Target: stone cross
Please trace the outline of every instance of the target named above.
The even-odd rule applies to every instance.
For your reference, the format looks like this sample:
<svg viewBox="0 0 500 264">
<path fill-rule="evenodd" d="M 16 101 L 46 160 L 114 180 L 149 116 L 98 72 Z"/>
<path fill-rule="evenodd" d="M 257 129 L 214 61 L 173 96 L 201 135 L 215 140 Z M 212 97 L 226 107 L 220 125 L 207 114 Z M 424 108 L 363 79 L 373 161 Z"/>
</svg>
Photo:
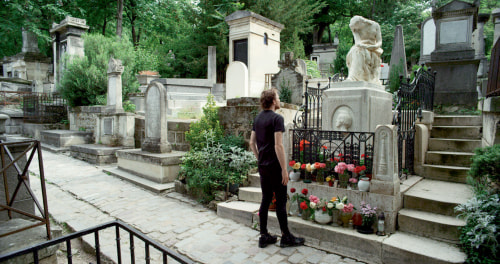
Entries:
<svg viewBox="0 0 500 264">
<path fill-rule="evenodd" d="M 295 67 L 297 67 L 297 63 L 295 59 L 294 61 L 294 53 L 292 52 L 285 52 L 284 55 L 284 59 L 278 61 L 279 68 L 283 69 L 284 68 L 290 68 L 294 70 L 295 70 Z"/>
<path fill-rule="evenodd" d="M 107 101 L 106 112 L 111 113 L 115 113 L 124 112 L 122 104 L 122 80 L 121 76 L 124 70 L 121 60 L 110 58 L 108 65 L 108 84 Z"/>
</svg>

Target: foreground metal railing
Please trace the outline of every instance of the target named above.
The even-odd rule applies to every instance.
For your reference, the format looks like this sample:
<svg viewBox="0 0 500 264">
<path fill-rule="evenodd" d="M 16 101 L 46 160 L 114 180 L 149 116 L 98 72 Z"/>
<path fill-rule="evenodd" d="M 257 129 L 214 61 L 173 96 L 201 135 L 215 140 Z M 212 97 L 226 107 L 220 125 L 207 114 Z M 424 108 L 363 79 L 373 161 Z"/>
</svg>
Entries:
<svg viewBox="0 0 500 264">
<path fill-rule="evenodd" d="M 154 241 L 136 229 L 118 220 L 110 222 L 106 223 L 90 228 L 86 229 L 48 241 L 39 244 L 31 247 L 0 256 L 0 262 L 5 262 L 19 256 L 29 254 L 33 254 L 33 263 L 39 263 L 39 252 L 43 249 L 63 243 L 66 243 L 66 251 L 67 263 L 72 263 L 72 251 L 71 240 L 90 234 L 94 234 L 95 242 L 95 251 L 96 262 L 99 264 L 102 260 L 100 244 L 99 231 L 109 228 L 115 228 L 116 238 L 117 263 L 122 264 L 122 255 L 120 230 L 124 230 L 129 234 L 130 246 L 130 263 L 136 263 L 135 256 L 135 242 L 134 238 L 137 238 L 144 242 L 145 260 L 138 263 L 151 263 L 151 257 L 150 248 L 152 247 L 158 250 L 162 255 L 162 263 L 167 263 L 168 256 L 179 263 L 194 263 L 193 261 L 166 247 Z"/>
</svg>

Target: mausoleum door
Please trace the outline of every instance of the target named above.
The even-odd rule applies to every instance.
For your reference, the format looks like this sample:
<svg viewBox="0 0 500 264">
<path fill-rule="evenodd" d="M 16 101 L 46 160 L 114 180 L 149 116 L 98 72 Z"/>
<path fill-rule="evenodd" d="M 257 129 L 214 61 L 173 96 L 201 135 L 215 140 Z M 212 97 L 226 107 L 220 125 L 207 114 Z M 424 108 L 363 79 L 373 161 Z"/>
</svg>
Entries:
<svg viewBox="0 0 500 264">
<path fill-rule="evenodd" d="M 234 40 L 234 61 L 239 61 L 243 62 L 248 68 L 248 39 L 242 39 L 240 40 Z"/>
</svg>

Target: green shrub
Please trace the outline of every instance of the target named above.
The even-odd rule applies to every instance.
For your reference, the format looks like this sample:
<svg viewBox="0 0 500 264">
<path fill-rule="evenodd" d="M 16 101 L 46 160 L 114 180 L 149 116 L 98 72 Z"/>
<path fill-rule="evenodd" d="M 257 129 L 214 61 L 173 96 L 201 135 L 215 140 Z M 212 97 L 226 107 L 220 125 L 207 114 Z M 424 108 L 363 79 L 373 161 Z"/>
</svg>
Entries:
<svg viewBox="0 0 500 264">
<path fill-rule="evenodd" d="M 316 61 L 309 60 L 305 60 L 306 64 L 307 71 L 307 75 L 309 75 L 313 78 L 321 78 L 321 74 L 319 70 L 318 65 Z"/>
<path fill-rule="evenodd" d="M 65 57 L 65 68 L 61 80 L 58 85 L 58 89 L 63 97 L 67 100 L 69 105 L 74 106 L 94 105 L 99 104 L 98 100 L 99 96 L 106 95 L 108 79 L 107 76 L 108 63 L 110 58 L 120 59 L 124 67 L 124 71 L 122 75 L 122 93 L 125 101 L 129 92 L 137 92 L 139 85 L 135 76 L 135 63 L 136 55 L 132 43 L 126 38 L 117 39 L 110 37 L 106 37 L 99 34 L 84 34 L 83 36 L 85 43 L 85 56 L 81 58 L 75 57 L 69 62 L 69 57 Z"/>
<path fill-rule="evenodd" d="M 231 184 L 240 184 L 245 180 L 249 170 L 257 164 L 253 153 L 236 146 L 224 145 L 215 141 L 216 136 L 213 131 L 209 131 L 203 134 L 206 141 L 203 148 L 197 150 L 192 149 L 183 157 L 179 176 L 179 180 L 185 180 L 189 192 L 198 196 L 202 202 L 206 203 L 214 199 L 215 193 L 219 191 L 226 191 Z"/>
<path fill-rule="evenodd" d="M 474 197 L 464 204 L 457 206 L 456 210 L 462 213 L 458 216 L 466 220 L 466 225 L 461 230 L 460 240 L 461 246 L 467 255 L 467 263 L 489 264 L 498 263 L 498 256 L 500 236 L 498 231 L 500 231 L 500 202 L 498 194 L 482 195 Z"/>
<path fill-rule="evenodd" d="M 475 154 L 472 159 L 471 169 L 470 167 L 469 175 L 472 179 L 471 183 L 472 183 L 476 194 L 479 194 L 491 191 L 494 192 L 498 192 L 497 188 L 500 178 L 500 145 L 498 144 L 492 146 L 484 148 L 479 148 L 475 150 Z"/>
<path fill-rule="evenodd" d="M 192 150 L 199 150 L 205 148 L 207 145 L 207 138 L 206 140 L 207 133 L 212 133 L 215 141 L 219 141 L 223 136 L 223 130 L 219 123 L 218 116 L 218 108 L 215 103 L 214 96 L 210 94 L 207 97 L 207 102 L 203 109 L 203 115 L 199 121 L 195 122 L 190 125 L 190 129 L 185 134 L 186 140 L 190 145 Z"/>
<path fill-rule="evenodd" d="M 402 58 L 399 64 L 393 65 L 391 65 L 391 67 L 389 75 L 389 93 L 393 93 L 399 89 L 401 82 L 400 76 L 403 72 L 403 67 L 405 67 Z M 403 78 L 407 78 L 404 75 Z"/>
<path fill-rule="evenodd" d="M 290 86 L 290 82 L 289 80 L 285 80 L 283 76 L 281 83 L 280 82 L 279 97 L 281 102 L 287 103 L 291 103 L 291 99 L 292 93 Z"/>
</svg>

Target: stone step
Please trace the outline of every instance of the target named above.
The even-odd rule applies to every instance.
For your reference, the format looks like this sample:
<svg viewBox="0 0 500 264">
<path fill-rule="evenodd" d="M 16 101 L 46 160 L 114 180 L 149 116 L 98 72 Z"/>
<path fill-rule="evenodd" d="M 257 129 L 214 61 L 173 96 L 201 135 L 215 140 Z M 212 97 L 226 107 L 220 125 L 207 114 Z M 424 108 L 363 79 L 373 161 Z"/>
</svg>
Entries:
<svg viewBox="0 0 500 264">
<path fill-rule="evenodd" d="M 424 263 L 428 264 L 459 263 L 464 263 L 466 259 L 466 254 L 462 252 L 458 246 L 451 244 L 403 232 L 397 232 L 385 240 L 384 241 L 382 249 L 384 257 L 383 259 L 385 264 L 393 264 L 406 263 L 417 264 Z"/>
<path fill-rule="evenodd" d="M 227 218 L 239 223 L 243 224 L 247 226 L 252 226 L 254 219 L 254 214 L 259 211 L 260 205 L 256 203 L 239 201 L 234 201 L 230 202 L 223 202 L 217 204 L 217 215 L 220 217 Z"/>
<path fill-rule="evenodd" d="M 431 138 L 437 138 L 460 139 L 480 139 L 482 134 L 481 129 L 482 131 L 482 126 L 433 126 L 431 133 Z"/>
<path fill-rule="evenodd" d="M 92 143 L 93 132 L 78 131 L 64 130 L 46 130 L 40 132 L 40 137 L 41 137 L 40 141 L 45 144 L 53 146 L 59 148 L 68 148 L 73 145 L 88 144 Z"/>
<path fill-rule="evenodd" d="M 427 151 L 426 155 L 425 164 L 437 165 L 460 166 L 466 167 L 470 167 L 471 159 L 475 154 L 471 152 L 461 152 L 439 151 Z"/>
<path fill-rule="evenodd" d="M 262 199 L 262 192 L 260 187 L 240 187 L 239 190 L 238 199 L 242 201 L 260 203 Z"/>
<path fill-rule="evenodd" d="M 436 115 L 435 114 L 434 119 L 433 126 L 482 126 L 482 118 L 481 116 L 469 115 Z"/>
<path fill-rule="evenodd" d="M 102 170 L 109 175 L 115 176 L 119 178 L 130 182 L 141 187 L 156 193 L 165 194 L 174 191 L 175 187 L 175 183 L 173 182 L 165 183 L 161 183 L 155 182 L 139 176 L 129 171 L 124 170 L 117 167 L 110 167 Z"/>
<path fill-rule="evenodd" d="M 466 258 L 465 254 L 455 245 L 398 231 L 390 236 L 378 236 L 374 234 L 368 235 L 359 233 L 355 230 L 331 225 L 320 225 L 311 221 L 304 220 L 299 217 L 288 217 L 288 224 L 292 233 L 298 236 L 305 237 L 306 241 L 306 245 L 360 261 L 370 263 L 385 263 L 389 264 L 412 263 L 447 264 L 445 263 L 464 263 Z M 259 204 L 237 201 L 226 203 L 218 203 L 217 215 L 228 218 L 253 228 L 259 220 L 258 213 L 257 215 Z M 269 212 L 268 224 L 268 228 L 271 233 L 277 234 L 281 233 L 275 212 Z M 252 211 L 254 211 L 251 220 L 248 214 Z"/>
<path fill-rule="evenodd" d="M 429 151 L 445 151 L 468 152 L 473 152 L 477 148 L 481 148 L 481 140 L 465 139 L 457 139 L 435 138 L 430 138 L 428 146 Z"/>
<path fill-rule="evenodd" d="M 425 179 L 412 186 L 409 190 L 405 192 L 403 200 L 404 208 L 408 209 L 424 211 L 450 216 L 456 216 L 454 209 L 457 205 L 464 203 L 472 197 L 473 193 L 469 185 L 460 183 L 455 183 Z"/>
<path fill-rule="evenodd" d="M 430 238 L 446 242 L 457 243 L 459 242 L 459 237 L 460 233 L 459 228 L 465 226 L 465 221 L 457 218 L 453 216 L 449 216 L 416 210 L 403 208 L 398 212 L 398 221 L 399 231 L 407 232 L 413 234 Z"/>
<path fill-rule="evenodd" d="M 70 152 L 72 157 L 78 159 L 94 164 L 100 165 L 107 164 L 116 163 L 117 161 L 116 154 L 115 154 L 117 150 L 123 149 L 123 147 L 112 147 L 104 145 L 96 144 L 83 144 L 81 145 L 74 145 L 70 146 Z"/>
<path fill-rule="evenodd" d="M 421 167 L 423 168 L 423 172 L 421 176 L 427 179 L 431 179 L 450 182 L 462 183 L 466 183 L 466 179 L 469 169 L 470 168 L 465 167 L 451 166 L 437 165 L 433 165 L 425 164 Z"/>
<path fill-rule="evenodd" d="M 252 187 L 259 187 L 260 189 L 260 176 L 258 172 L 256 173 L 249 173 L 248 176 L 249 186 Z"/>
</svg>

